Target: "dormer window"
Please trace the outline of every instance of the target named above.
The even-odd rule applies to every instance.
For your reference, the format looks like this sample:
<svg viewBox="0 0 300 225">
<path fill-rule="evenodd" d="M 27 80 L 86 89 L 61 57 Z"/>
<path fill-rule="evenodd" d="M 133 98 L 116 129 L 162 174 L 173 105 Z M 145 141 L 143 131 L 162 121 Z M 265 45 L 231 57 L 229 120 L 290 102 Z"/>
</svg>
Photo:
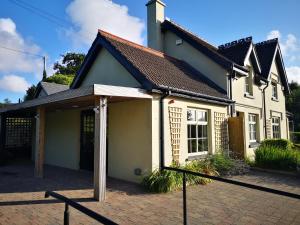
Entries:
<svg viewBox="0 0 300 225">
<path fill-rule="evenodd" d="M 245 95 L 249 96 L 253 96 L 253 72 L 251 67 L 248 67 L 249 72 L 247 77 L 245 77 Z"/>
<path fill-rule="evenodd" d="M 272 99 L 273 99 L 277 100 L 278 98 L 278 92 L 277 83 L 275 82 L 273 82 L 271 83 L 272 87 Z"/>
</svg>

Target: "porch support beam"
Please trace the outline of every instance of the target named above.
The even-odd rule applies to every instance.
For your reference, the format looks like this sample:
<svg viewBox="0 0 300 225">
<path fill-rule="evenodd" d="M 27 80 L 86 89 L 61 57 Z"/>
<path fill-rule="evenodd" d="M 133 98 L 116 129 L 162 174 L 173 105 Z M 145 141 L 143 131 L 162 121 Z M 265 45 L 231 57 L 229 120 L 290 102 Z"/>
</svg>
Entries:
<svg viewBox="0 0 300 225">
<path fill-rule="evenodd" d="M 36 133 L 35 137 L 36 142 L 35 147 L 35 177 L 42 178 L 43 178 L 44 172 L 44 162 L 45 142 L 45 109 L 43 106 L 39 106 L 37 109 L 36 122 Z"/>
<path fill-rule="evenodd" d="M 107 117 L 107 98 L 105 97 L 96 96 L 95 99 L 95 128 L 94 151 L 94 198 L 99 201 L 105 201 L 106 191 L 106 139 Z"/>
</svg>

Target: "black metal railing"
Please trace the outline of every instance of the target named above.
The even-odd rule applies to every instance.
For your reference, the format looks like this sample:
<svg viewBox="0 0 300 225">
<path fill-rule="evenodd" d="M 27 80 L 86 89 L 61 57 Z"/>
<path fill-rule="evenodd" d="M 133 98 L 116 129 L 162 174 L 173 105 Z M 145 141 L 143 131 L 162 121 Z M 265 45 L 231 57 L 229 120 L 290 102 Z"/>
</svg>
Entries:
<svg viewBox="0 0 300 225">
<path fill-rule="evenodd" d="M 65 203 L 64 220 L 64 225 L 69 225 L 69 219 L 70 215 L 69 210 L 69 206 L 70 206 L 76 209 L 86 215 L 101 223 L 105 225 L 116 225 L 118 224 L 109 219 L 97 213 L 70 199 L 66 197 L 55 192 L 50 191 L 46 191 L 45 194 L 45 198 L 47 198 L 50 196 L 51 196 Z"/>
<path fill-rule="evenodd" d="M 187 209 L 186 188 L 186 174 L 188 174 L 201 177 L 226 183 L 243 187 L 261 191 L 270 193 L 283 196 L 292 198 L 300 200 L 300 195 L 298 194 L 283 191 L 265 187 L 247 183 L 242 182 L 221 177 L 213 176 L 197 172 L 190 171 L 172 167 L 164 167 L 161 169 L 165 170 L 169 170 L 184 174 L 183 175 L 183 189 L 182 187 L 183 193 L 183 224 L 186 225 L 188 224 L 187 213 Z"/>
</svg>

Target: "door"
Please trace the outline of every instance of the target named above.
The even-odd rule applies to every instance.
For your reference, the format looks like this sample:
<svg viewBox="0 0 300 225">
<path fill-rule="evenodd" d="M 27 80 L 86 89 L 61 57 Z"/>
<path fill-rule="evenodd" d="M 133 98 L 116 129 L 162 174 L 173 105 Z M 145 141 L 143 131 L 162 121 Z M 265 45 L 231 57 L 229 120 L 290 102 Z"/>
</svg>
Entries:
<svg viewBox="0 0 300 225">
<path fill-rule="evenodd" d="M 81 138 L 80 143 L 81 141 L 80 148 L 80 169 L 93 171 L 94 167 L 94 130 L 95 118 L 94 111 L 92 110 L 81 111 Z"/>
<path fill-rule="evenodd" d="M 244 118 L 241 116 L 237 117 L 232 117 L 228 119 L 229 139 L 229 143 L 230 149 L 234 154 L 237 157 L 243 159 L 245 154 L 244 141 L 245 136 L 244 135 Z"/>
</svg>

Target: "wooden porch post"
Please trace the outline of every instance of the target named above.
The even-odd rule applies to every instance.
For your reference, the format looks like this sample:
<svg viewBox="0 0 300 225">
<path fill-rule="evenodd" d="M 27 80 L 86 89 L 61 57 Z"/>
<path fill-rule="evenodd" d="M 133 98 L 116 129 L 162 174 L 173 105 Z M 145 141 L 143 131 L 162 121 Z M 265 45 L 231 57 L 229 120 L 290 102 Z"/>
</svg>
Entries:
<svg viewBox="0 0 300 225">
<path fill-rule="evenodd" d="M 36 125 L 36 131 L 35 158 L 35 176 L 42 179 L 44 170 L 43 171 L 44 159 L 44 154 L 45 146 L 44 148 L 45 138 L 45 108 L 41 106 L 37 108 Z"/>
<path fill-rule="evenodd" d="M 107 97 L 98 97 L 98 95 L 95 99 L 95 106 L 97 110 L 95 110 L 95 128 L 94 151 L 94 198 L 99 201 L 104 201 L 106 193 L 106 139 L 107 117 Z"/>
</svg>

